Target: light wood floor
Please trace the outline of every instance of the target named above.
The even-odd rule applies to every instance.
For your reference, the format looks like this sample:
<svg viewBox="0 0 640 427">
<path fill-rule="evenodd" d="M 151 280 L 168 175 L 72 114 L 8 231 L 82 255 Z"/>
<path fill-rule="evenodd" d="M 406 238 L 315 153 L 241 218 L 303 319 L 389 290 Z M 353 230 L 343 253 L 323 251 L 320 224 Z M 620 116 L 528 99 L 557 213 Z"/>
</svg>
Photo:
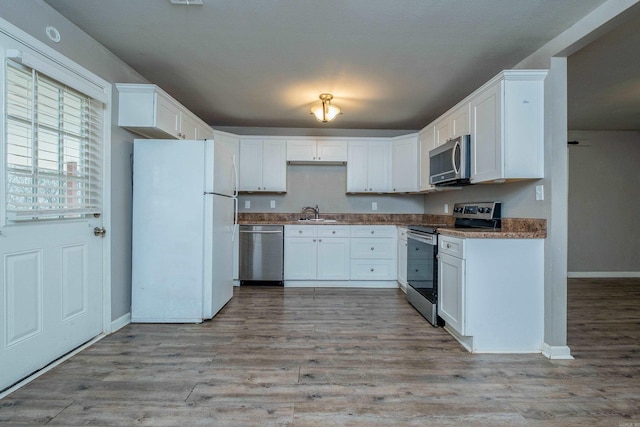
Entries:
<svg viewBox="0 0 640 427">
<path fill-rule="evenodd" d="M 569 287 L 569 344 L 576 359 L 572 361 L 550 361 L 540 355 L 472 355 L 463 350 L 444 330 L 433 328 L 406 303 L 403 292 L 395 290 L 296 289 L 243 287 L 214 320 L 201 325 L 129 325 L 0 401 L 0 423 L 66 425 L 192 425 L 399 426 L 464 426 L 575 425 L 640 426 L 640 280 L 571 280 Z"/>
</svg>

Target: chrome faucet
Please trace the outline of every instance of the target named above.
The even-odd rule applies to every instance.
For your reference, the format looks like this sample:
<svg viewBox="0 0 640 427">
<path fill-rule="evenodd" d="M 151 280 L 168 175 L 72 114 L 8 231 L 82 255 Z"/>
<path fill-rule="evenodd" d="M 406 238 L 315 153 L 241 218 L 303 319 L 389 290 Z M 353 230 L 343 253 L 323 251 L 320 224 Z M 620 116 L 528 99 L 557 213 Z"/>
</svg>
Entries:
<svg viewBox="0 0 640 427">
<path fill-rule="evenodd" d="M 320 212 L 319 209 L 318 205 L 316 204 L 315 208 L 310 206 L 302 208 L 302 214 L 305 214 L 309 212 L 313 212 L 314 216 L 314 219 L 319 219 Z"/>
</svg>

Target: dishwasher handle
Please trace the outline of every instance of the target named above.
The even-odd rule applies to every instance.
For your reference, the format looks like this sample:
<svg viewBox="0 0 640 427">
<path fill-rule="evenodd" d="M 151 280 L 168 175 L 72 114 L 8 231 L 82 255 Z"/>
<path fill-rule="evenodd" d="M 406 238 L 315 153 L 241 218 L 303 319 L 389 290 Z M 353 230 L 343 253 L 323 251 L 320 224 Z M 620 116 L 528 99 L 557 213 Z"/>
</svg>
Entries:
<svg viewBox="0 0 640 427">
<path fill-rule="evenodd" d="M 257 234 L 282 234 L 282 231 L 280 230 L 272 230 L 274 231 L 268 230 L 261 231 L 257 230 L 242 230 L 242 229 L 238 232 L 242 233 Z"/>
</svg>

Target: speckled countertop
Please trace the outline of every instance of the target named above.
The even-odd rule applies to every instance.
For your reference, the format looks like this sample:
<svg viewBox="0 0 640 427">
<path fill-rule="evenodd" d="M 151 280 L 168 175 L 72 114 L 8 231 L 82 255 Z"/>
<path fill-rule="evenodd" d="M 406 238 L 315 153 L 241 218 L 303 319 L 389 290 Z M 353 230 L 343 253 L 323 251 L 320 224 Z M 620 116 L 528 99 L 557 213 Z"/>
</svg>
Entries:
<svg viewBox="0 0 640 427">
<path fill-rule="evenodd" d="M 303 224 L 311 225 L 426 225 L 438 227 L 438 232 L 444 235 L 465 238 L 497 238 L 501 239 L 512 238 L 546 238 L 546 220 L 542 219 L 518 218 L 502 218 L 502 228 L 494 230 L 454 228 L 454 218 L 449 215 L 415 214 L 324 214 L 320 217 L 336 222 L 305 222 L 299 221 L 301 217 L 300 213 L 238 213 L 238 223 L 260 225 L 266 224 L 299 225 Z"/>
</svg>

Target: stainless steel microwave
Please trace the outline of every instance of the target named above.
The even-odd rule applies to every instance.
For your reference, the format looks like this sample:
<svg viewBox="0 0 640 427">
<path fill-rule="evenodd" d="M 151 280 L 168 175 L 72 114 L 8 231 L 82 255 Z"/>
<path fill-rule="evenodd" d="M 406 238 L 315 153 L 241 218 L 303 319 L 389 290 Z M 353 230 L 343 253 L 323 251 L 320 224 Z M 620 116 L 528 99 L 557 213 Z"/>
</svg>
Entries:
<svg viewBox="0 0 640 427">
<path fill-rule="evenodd" d="M 451 139 L 442 145 L 429 151 L 430 179 L 430 184 L 439 186 L 450 185 L 464 185 L 469 184 L 471 160 L 471 151 L 470 135 L 464 135 L 459 137 Z"/>
</svg>

